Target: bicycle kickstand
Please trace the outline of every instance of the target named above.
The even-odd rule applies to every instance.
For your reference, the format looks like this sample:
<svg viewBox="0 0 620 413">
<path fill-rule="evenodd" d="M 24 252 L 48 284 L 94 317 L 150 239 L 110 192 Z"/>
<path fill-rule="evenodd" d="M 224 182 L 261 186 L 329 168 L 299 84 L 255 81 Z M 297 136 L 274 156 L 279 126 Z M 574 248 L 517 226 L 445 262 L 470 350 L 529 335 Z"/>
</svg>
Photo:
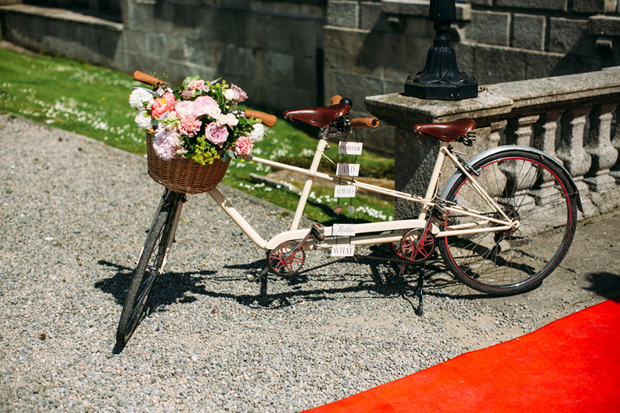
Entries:
<svg viewBox="0 0 620 413">
<path fill-rule="evenodd" d="M 260 293 L 260 298 L 262 299 L 266 298 L 267 293 L 268 275 L 269 271 L 269 267 L 266 265 L 261 272 L 257 276 L 251 273 L 247 274 L 248 281 L 255 282 L 261 282 Z"/>
<path fill-rule="evenodd" d="M 423 262 L 419 269 L 418 283 L 414 292 L 414 293 L 418 298 L 418 306 L 415 311 L 416 315 L 421 316 L 423 315 L 423 288 L 425 272 L 425 265 Z"/>
<path fill-rule="evenodd" d="M 425 272 L 425 265 L 426 264 L 422 263 L 419 268 L 418 273 L 418 282 L 414 291 L 414 296 L 417 296 L 418 300 L 418 306 L 415 310 L 416 315 L 421 316 L 423 315 L 423 288 Z M 403 263 L 400 272 L 401 278 L 404 274 L 407 263 Z"/>
</svg>

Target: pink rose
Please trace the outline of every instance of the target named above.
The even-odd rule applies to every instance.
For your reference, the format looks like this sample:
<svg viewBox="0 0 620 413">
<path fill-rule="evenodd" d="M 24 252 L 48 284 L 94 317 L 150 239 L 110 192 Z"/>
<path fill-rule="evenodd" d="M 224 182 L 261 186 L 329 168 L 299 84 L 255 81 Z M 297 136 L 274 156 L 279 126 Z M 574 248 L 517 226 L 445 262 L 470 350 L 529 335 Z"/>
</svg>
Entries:
<svg viewBox="0 0 620 413">
<path fill-rule="evenodd" d="M 208 124 L 205 130 L 205 138 L 215 145 L 221 147 L 225 143 L 227 139 L 229 134 L 228 130 L 224 125 L 223 127 L 219 126 L 214 122 Z"/>
<path fill-rule="evenodd" d="M 238 124 L 238 118 L 232 113 L 227 113 L 226 115 L 222 115 L 217 118 L 216 121 L 219 127 L 220 126 L 225 126 L 227 125 L 233 128 Z"/>
<path fill-rule="evenodd" d="M 242 136 L 238 138 L 236 145 L 236 152 L 243 157 L 250 156 L 252 152 L 253 148 L 253 144 L 248 136 Z"/>
<path fill-rule="evenodd" d="M 231 88 L 235 93 L 235 99 L 237 102 L 241 102 L 247 99 L 248 97 L 247 93 L 235 84 L 231 84 Z"/>
<path fill-rule="evenodd" d="M 169 111 L 173 110 L 176 102 L 174 95 L 169 92 L 164 94 L 162 98 L 155 99 L 152 105 L 152 109 L 151 113 L 153 117 L 160 118 L 164 114 Z"/>
<path fill-rule="evenodd" d="M 219 110 L 219 107 L 216 101 L 212 98 L 208 96 L 200 96 L 193 102 L 194 106 L 194 115 L 198 117 L 208 114 L 210 108 Z"/>
</svg>

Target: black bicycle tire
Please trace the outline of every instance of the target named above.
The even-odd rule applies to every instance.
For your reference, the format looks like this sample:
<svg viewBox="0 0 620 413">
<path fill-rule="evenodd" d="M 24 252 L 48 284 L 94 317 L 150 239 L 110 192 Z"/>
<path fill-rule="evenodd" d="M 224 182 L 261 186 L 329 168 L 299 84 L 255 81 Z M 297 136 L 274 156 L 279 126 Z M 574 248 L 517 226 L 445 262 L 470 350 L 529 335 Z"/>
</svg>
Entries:
<svg viewBox="0 0 620 413">
<path fill-rule="evenodd" d="M 490 165 L 498 164 L 504 160 L 512 160 L 533 162 L 545 168 L 560 185 L 562 198 L 566 203 L 566 223 L 563 236 L 548 264 L 527 279 L 516 283 L 506 285 L 490 284 L 481 281 L 472 276 L 457 263 L 450 249 L 450 237 L 439 239 L 437 243 L 444 262 L 449 270 L 463 283 L 476 290 L 493 295 L 499 296 L 516 294 L 531 290 L 540 284 L 548 276 L 553 272 L 562 261 L 569 249 L 576 231 L 577 213 L 577 203 L 575 197 L 569 193 L 570 179 L 563 170 L 547 159 L 531 152 L 517 149 L 492 154 L 477 161 L 472 167 L 474 171 L 481 171 Z M 446 201 L 454 201 L 458 194 L 468 178 L 462 173 L 447 192 Z"/>
<path fill-rule="evenodd" d="M 172 202 L 165 202 L 159 211 L 158 215 L 155 219 L 144 244 L 144 247 L 132 276 L 132 280 L 122 310 L 117 330 L 116 339 L 116 344 L 119 349 L 123 349 L 140 323 L 151 290 L 157 276 L 157 271 L 149 282 L 146 293 L 141 303 L 141 307 L 137 313 L 135 313 L 138 297 L 146 272 L 147 268 L 155 249 L 158 249 L 157 253 L 161 261 L 166 251 L 163 245 L 167 244 L 166 240 L 171 229 L 171 222 L 180 201 L 178 199 Z"/>
</svg>

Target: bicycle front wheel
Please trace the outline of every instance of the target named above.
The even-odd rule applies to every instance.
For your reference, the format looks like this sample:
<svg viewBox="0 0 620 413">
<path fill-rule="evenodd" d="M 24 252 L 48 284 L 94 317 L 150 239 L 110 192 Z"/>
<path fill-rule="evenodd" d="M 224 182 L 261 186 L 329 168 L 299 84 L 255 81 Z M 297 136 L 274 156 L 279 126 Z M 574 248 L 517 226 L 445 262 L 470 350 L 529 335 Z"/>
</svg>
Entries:
<svg viewBox="0 0 620 413">
<path fill-rule="evenodd" d="M 569 194 L 570 179 L 563 170 L 543 156 L 519 149 L 510 149 L 487 156 L 471 165 L 479 174 L 473 178 L 481 184 L 509 218 L 518 220 L 519 225 L 516 229 L 456 235 L 438 239 L 439 248 L 446 266 L 458 279 L 476 290 L 495 295 L 506 295 L 524 292 L 537 286 L 559 265 L 569 248 L 576 230 L 577 210 L 575 197 Z M 474 188 L 470 180 L 463 173 L 448 190 L 446 199 L 461 207 L 481 211 L 487 216 L 502 219 L 501 213 L 493 211 Z M 481 219 L 449 212 L 444 229 L 475 227 L 480 224 Z"/>
<path fill-rule="evenodd" d="M 180 212 L 181 196 L 177 193 L 166 191 L 164 195 L 165 199 L 158 210 L 152 224 L 136 267 L 133 273 L 131 284 L 124 304 L 116 334 L 116 344 L 119 349 L 123 348 L 131 337 L 143 318 L 149 295 L 157 277 L 162 271 L 166 255 L 174 236 L 175 224 L 178 220 L 177 216 Z"/>
</svg>

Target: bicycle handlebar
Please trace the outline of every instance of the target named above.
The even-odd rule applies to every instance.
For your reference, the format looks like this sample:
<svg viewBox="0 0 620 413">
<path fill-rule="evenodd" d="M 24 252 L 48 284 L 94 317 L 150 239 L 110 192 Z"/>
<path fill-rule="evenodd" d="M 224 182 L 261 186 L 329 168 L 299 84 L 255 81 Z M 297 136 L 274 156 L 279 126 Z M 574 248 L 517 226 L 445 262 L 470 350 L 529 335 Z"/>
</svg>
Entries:
<svg viewBox="0 0 620 413">
<path fill-rule="evenodd" d="M 351 127 L 354 128 L 372 128 L 374 129 L 379 127 L 379 120 L 376 118 L 356 118 L 351 120 Z"/>
<path fill-rule="evenodd" d="M 254 117 L 255 118 L 261 120 L 261 121 L 265 126 L 270 127 L 274 126 L 277 121 L 277 117 L 263 112 L 252 110 L 245 110 L 244 112 L 244 116 L 248 118 Z"/>
<path fill-rule="evenodd" d="M 342 96 L 338 95 L 334 95 L 330 100 L 331 105 L 334 105 L 339 104 L 342 99 L 343 99 Z"/>
<path fill-rule="evenodd" d="M 166 83 L 164 81 L 147 74 L 139 71 L 135 71 L 133 75 L 134 80 L 138 81 L 145 84 L 153 86 L 159 86 Z"/>
</svg>

